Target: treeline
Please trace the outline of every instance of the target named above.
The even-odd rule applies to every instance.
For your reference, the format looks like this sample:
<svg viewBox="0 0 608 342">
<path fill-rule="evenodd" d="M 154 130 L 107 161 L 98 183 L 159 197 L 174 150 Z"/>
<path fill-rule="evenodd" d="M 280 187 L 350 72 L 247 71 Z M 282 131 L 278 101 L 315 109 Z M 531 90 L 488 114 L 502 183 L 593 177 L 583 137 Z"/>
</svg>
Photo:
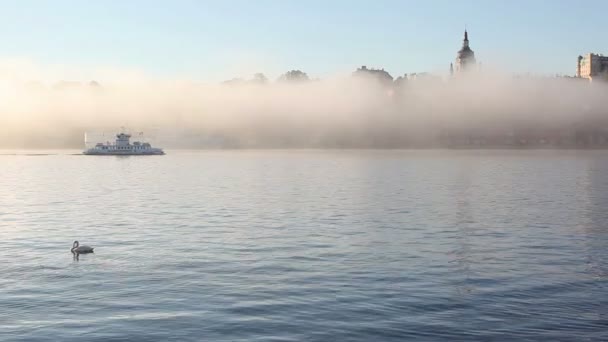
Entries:
<svg viewBox="0 0 608 342">
<path fill-rule="evenodd" d="M 393 85 L 398 86 L 409 80 L 421 79 L 432 80 L 439 80 L 442 79 L 438 76 L 427 73 L 415 73 L 405 74 L 394 79 L 393 76 L 383 68 L 379 69 L 371 68 L 367 68 L 367 66 L 363 66 L 357 69 L 351 74 L 354 77 L 373 80 L 387 86 Z M 319 79 L 311 79 L 306 72 L 299 70 L 291 70 L 279 76 L 276 81 L 278 83 L 303 83 L 311 81 L 319 81 Z M 270 83 L 269 79 L 262 73 L 255 73 L 251 79 L 235 78 L 222 82 L 223 84 L 230 85 L 244 85 L 249 84 L 258 85 L 262 85 Z"/>
<path fill-rule="evenodd" d="M 278 77 L 277 82 L 290 83 L 301 83 L 311 81 L 307 73 L 300 70 L 291 70 Z M 223 84 L 230 85 L 235 85 L 252 84 L 263 85 L 269 83 L 269 79 L 262 73 L 255 73 L 251 79 L 235 78 L 223 82 Z"/>
</svg>

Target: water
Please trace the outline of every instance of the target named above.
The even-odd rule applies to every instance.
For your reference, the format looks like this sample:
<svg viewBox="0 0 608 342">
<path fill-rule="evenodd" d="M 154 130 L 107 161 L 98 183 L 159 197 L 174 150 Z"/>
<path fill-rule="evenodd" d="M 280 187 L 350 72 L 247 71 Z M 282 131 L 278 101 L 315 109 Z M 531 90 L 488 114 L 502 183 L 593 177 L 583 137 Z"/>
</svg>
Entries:
<svg viewBox="0 0 608 342">
<path fill-rule="evenodd" d="M 608 339 L 608 151 L 171 151 L 165 156 L 141 157 L 90 157 L 61 153 L 46 155 L 0 154 L 0 341 L 355 341 L 558 340 L 595 341 Z M 73 240 L 96 247 L 96 253 L 73 260 L 69 250 Z"/>
</svg>

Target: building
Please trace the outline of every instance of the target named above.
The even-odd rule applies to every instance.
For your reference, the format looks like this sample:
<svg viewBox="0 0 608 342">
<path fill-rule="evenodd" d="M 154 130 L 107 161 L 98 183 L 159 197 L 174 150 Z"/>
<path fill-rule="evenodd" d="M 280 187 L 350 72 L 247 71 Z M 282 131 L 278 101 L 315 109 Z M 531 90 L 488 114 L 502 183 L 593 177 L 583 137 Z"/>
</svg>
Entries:
<svg viewBox="0 0 608 342">
<path fill-rule="evenodd" d="M 357 69 L 353 74 L 355 76 L 361 76 L 376 79 L 382 83 L 388 85 L 392 85 L 393 81 L 393 77 L 386 71 L 382 69 L 367 68 L 366 66 L 362 66 L 362 67 Z"/>
<path fill-rule="evenodd" d="M 605 56 L 598 54 L 589 53 L 584 56 L 578 56 L 577 61 L 577 71 L 576 76 L 580 78 L 585 78 L 591 80 L 595 78 L 608 79 L 608 56 Z"/>
<path fill-rule="evenodd" d="M 462 48 L 458 51 L 456 59 L 454 65 L 450 65 L 450 72 L 456 74 L 473 70 L 477 70 L 477 65 L 474 52 L 469 45 L 468 33 L 465 29 L 464 38 Z"/>
</svg>

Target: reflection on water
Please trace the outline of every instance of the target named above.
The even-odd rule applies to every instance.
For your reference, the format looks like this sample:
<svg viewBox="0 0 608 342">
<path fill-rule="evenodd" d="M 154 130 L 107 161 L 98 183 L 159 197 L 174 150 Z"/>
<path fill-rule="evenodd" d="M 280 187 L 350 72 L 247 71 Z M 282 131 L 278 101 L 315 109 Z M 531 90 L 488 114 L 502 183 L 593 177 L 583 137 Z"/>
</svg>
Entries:
<svg viewBox="0 0 608 342">
<path fill-rule="evenodd" d="M 455 208 L 455 227 L 457 231 L 456 241 L 453 252 L 454 258 L 454 263 L 458 266 L 456 272 L 460 273 L 463 278 L 460 284 L 456 287 L 459 295 L 464 296 L 470 293 L 474 290 L 471 280 L 472 273 L 471 266 L 472 256 L 470 236 L 474 229 L 472 226 L 475 222 L 471 205 L 471 198 L 473 190 L 472 177 L 476 168 L 470 163 L 463 163 L 454 174 L 454 180 L 452 183 L 452 189 Z"/>
<path fill-rule="evenodd" d="M 594 284 L 597 297 L 597 302 L 595 306 L 590 308 L 590 312 L 597 313 L 597 319 L 607 321 L 608 319 L 608 299 L 605 294 L 608 290 L 608 258 L 606 253 L 608 250 L 608 210 L 608 180 L 606 176 L 608 173 L 608 159 L 597 159 L 589 160 L 587 169 L 585 182 L 581 186 L 585 191 L 581 191 L 586 198 L 581 201 L 586 205 L 583 209 L 585 214 L 585 220 L 582 225 L 583 229 L 585 248 L 584 248 L 587 266 L 585 273 L 591 277 L 590 281 Z"/>
<path fill-rule="evenodd" d="M 90 158 L 54 152 L 44 158 L 22 155 L 0 155 L 0 305 L 0 335 L 5 340 L 28 341 L 127 340 L 233 341 L 272 340 L 314 341 L 493 340 L 607 340 L 608 254 L 608 151 L 226 151 L 186 152 L 174 151 L 161 158 Z M 76 239 L 101 247 L 95 254 L 70 256 L 69 244 Z"/>
</svg>

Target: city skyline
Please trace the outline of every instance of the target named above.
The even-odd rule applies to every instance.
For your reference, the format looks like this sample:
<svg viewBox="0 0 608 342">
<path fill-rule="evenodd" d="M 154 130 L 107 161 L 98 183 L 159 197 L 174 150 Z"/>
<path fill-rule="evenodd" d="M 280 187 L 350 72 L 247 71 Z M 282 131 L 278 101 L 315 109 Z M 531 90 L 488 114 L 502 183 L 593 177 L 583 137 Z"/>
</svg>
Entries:
<svg viewBox="0 0 608 342">
<path fill-rule="evenodd" d="M 101 79 L 111 70 L 114 74 L 126 71 L 155 78 L 182 79 L 216 82 L 261 72 L 274 79 L 288 70 L 297 69 L 319 78 L 349 73 L 362 64 L 386 69 L 395 77 L 408 73 L 427 72 L 446 74 L 462 41 L 462 33 L 466 24 L 479 60 L 487 67 L 518 73 L 557 74 L 575 75 L 576 56 L 590 52 L 605 53 L 601 38 L 601 13 L 608 10 L 608 4 L 596 0 L 588 4 L 593 11 L 571 6 L 565 1 L 537 1 L 531 2 L 478 4 L 472 1 L 419 3 L 400 1 L 384 1 L 380 5 L 364 1 L 337 1 L 326 4 L 316 1 L 303 4 L 293 1 L 264 1 L 252 3 L 239 1 L 229 3 L 181 1 L 175 3 L 134 1 L 127 3 L 112 1 L 97 4 L 60 1 L 49 3 L 25 1 L 18 4 L 2 3 L 0 7 L 6 18 L 2 23 L 5 45 L 1 60 L 18 61 L 38 70 L 54 70 L 53 77 L 78 80 Z M 586 25 L 581 25 L 567 18 L 585 15 Z"/>
</svg>

